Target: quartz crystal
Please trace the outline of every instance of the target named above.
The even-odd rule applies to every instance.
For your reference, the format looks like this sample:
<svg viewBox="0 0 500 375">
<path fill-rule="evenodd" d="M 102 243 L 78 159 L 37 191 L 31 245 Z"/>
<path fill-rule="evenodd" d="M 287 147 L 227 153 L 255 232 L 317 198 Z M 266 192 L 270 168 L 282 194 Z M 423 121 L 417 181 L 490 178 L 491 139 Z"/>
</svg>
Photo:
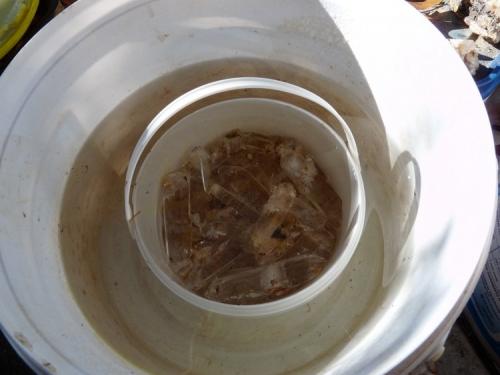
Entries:
<svg viewBox="0 0 500 375">
<path fill-rule="evenodd" d="M 160 200 L 162 237 L 170 266 L 180 283 L 190 290 L 206 298 L 230 304 L 252 304 L 272 301 L 289 295 L 309 284 L 320 275 L 331 259 L 340 225 L 342 212 L 341 201 L 309 153 L 296 140 L 275 136 L 267 136 L 235 130 L 206 146 L 193 149 L 182 167 L 165 176 Z"/>
</svg>

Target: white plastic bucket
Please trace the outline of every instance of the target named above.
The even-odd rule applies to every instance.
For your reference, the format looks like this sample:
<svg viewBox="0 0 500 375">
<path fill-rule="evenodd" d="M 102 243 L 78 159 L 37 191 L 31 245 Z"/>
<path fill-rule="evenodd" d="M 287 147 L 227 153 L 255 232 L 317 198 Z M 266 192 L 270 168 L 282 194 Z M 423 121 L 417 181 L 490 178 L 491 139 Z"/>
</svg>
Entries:
<svg viewBox="0 0 500 375">
<path fill-rule="evenodd" d="M 218 1 L 80 0 L 56 17 L 29 42 L 0 77 L 0 288 L 2 329 L 35 368 L 64 374 L 113 373 L 224 373 L 369 374 L 404 373 L 433 355 L 471 294 L 488 253 L 496 199 L 496 163 L 488 119 L 477 88 L 460 59 L 437 30 L 405 2 L 394 0 L 372 2 L 267 0 L 250 2 Z M 215 314 L 198 309 L 165 288 L 149 270 L 129 232 L 123 208 L 125 174 L 134 145 L 155 114 L 180 95 L 209 82 L 240 76 L 254 76 L 281 80 L 305 88 L 331 103 L 350 127 L 358 149 L 367 202 L 365 230 L 352 257 L 337 283 L 306 304 L 280 314 L 250 318 Z M 416 175 L 420 176 L 420 189 L 413 189 Z"/>
<path fill-rule="evenodd" d="M 176 99 L 161 111 L 147 127 L 135 148 L 128 166 L 125 189 L 125 200 L 126 216 L 132 235 L 136 240 L 147 264 L 166 287 L 188 302 L 212 312 L 238 316 L 256 316 L 280 313 L 306 303 L 315 297 L 334 282 L 345 268 L 353 255 L 364 228 L 365 208 L 365 196 L 355 141 L 348 127 L 332 106 L 313 93 L 297 86 L 274 80 L 254 77 L 244 77 L 217 81 L 194 89 Z M 322 275 L 310 285 L 286 298 L 263 304 L 238 306 L 208 300 L 188 290 L 179 283 L 169 265 L 158 221 L 162 180 L 166 174 L 179 168 L 190 150 L 207 144 L 235 129 L 235 125 L 240 130 L 262 134 L 283 136 L 298 140 L 309 150 L 342 200 L 343 218 L 334 254 Z M 292 98 L 299 97 L 320 106 L 327 111 L 345 133 L 347 144 L 332 128 L 311 112 L 284 101 L 287 96 Z M 229 93 L 244 90 L 245 98 L 226 98 L 198 109 L 180 118 L 164 132 L 162 128 L 168 121 L 193 104 L 221 93 Z M 282 94 L 280 100 L 265 97 L 262 92 Z M 252 90 L 260 90 L 260 98 L 252 94 Z"/>
</svg>

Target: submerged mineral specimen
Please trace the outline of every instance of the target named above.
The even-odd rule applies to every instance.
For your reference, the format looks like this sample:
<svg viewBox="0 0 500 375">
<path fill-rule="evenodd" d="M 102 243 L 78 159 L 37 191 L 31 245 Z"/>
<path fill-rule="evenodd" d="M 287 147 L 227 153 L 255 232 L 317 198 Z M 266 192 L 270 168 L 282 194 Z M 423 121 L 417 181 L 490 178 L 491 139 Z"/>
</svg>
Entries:
<svg viewBox="0 0 500 375">
<path fill-rule="evenodd" d="M 340 199 L 312 158 L 294 139 L 234 131 L 205 147 L 196 147 L 190 154 L 185 164 L 178 170 L 168 174 L 163 180 L 161 227 L 169 264 L 181 284 L 198 294 L 210 299 L 233 304 L 251 304 L 271 301 L 288 295 L 302 288 L 320 275 L 332 256 L 341 220 L 342 208 Z"/>
</svg>

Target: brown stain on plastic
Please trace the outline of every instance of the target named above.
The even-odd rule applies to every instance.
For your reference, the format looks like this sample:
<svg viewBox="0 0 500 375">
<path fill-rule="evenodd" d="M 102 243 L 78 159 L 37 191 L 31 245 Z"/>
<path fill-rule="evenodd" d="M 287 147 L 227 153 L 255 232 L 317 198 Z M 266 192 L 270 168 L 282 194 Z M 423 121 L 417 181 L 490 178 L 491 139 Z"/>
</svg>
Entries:
<svg viewBox="0 0 500 375">
<path fill-rule="evenodd" d="M 32 345 L 29 341 L 22 333 L 17 332 L 15 333 L 14 334 L 14 338 L 22 345 L 26 348 L 30 350 L 32 349 Z"/>
<path fill-rule="evenodd" d="M 42 365 L 48 372 L 52 374 L 56 374 L 57 373 L 57 369 L 49 362 L 43 362 Z"/>
</svg>

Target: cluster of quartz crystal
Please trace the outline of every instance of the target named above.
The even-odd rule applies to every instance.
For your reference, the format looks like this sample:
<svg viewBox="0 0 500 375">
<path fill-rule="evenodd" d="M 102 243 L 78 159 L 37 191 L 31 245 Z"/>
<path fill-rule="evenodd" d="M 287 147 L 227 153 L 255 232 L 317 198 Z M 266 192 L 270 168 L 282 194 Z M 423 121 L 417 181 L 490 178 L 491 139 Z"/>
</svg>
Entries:
<svg viewBox="0 0 500 375">
<path fill-rule="evenodd" d="M 162 210 L 162 233 L 170 266 L 183 286 L 209 299 L 232 304 L 251 304 L 267 302 L 284 297 L 304 287 L 320 274 L 331 258 L 341 220 L 341 201 L 311 157 L 297 141 L 287 138 L 242 132 L 235 130 L 205 147 L 194 148 L 184 166 L 164 177 L 161 200 Z"/>
</svg>

